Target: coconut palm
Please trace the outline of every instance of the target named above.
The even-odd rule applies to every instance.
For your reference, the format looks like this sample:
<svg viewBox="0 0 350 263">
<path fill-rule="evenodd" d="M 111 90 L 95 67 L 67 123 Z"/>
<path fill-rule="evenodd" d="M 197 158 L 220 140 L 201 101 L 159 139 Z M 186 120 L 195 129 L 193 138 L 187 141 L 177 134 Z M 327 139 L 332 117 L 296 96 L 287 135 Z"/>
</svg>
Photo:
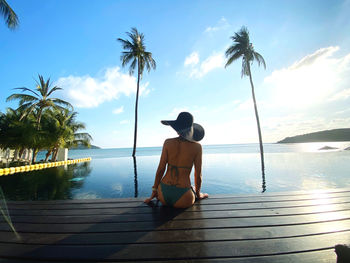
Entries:
<svg viewBox="0 0 350 263">
<path fill-rule="evenodd" d="M 85 146 L 90 147 L 90 142 L 92 138 L 88 133 L 78 132 L 85 129 L 85 125 L 81 122 L 76 121 L 77 112 L 70 112 L 67 108 L 62 110 L 46 110 L 43 119 L 42 129 L 47 131 L 51 134 L 50 139 L 48 142 L 50 145 L 48 148 L 48 152 L 46 156 L 46 162 L 48 159 L 52 152 L 53 154 L 53 160 L 56 160 L 57 154 L 59 148 L 70 148 L 81 144 Z"/>
<path fill-rule="evenodd" d="M 73 108 L 73 107 L 70 103 L 60 99 L 56 98 L 50 98 L 53 92 L 63 89 L 56 86 L 51 89 L 50 77 L 46 82 L 43 77 L 44 76 L 38 75 L 39 81 L 37 81 L 36 89 L 35 90 L 23 87 L 21 88 L 14 88 L 17 89 L 22 90 L 22 92 L 28 92 L 32 94 L 20 94 L 16 93 L 9 96 L 6 101 L 19 100 L 19 110 L 24 111 L 20 119 L 22 119 L 34 111 L 36 111 L 37 119 L 37 129 L 41 128 L 40 127 L 40 122 L 43 110 L 46 108 L 50 108 L 65 109 L 62 106 Z"/>
<path fill-rule="evenodd" d="M 134 142 L 133 151 L 132 156 L 135 157 L 137 137 L 137 126 L 138 108 L 139 86 L 140 80 L 142 77 L 145 66 L 148 72 L 150 72 L 151 68 L 156 69 L 156 62 L 152 57 L 152 53 L 146 51 L 146 47 L 144 43 L 144 35 L 138 32 L 136 28 L 132 28 L 130 32 L 126 32 L 130 39 L 131 40 L 125 40 L 118 37 L 117 41 L 121 42 L 122 46 L 124 50 L 121 56 L 122 66 L 124 67 L 130 63 L 129 72 L 132 76 L 137 66 L 137 89 L 136 93 L 135 114 Z"/>
<path fill-rule="evenodd" d="M 241 77 L 249 76 L 251 87 L 255 113 L 256 117 L 258 132 L 260 148 L 261 160 L 262 172 L 264 176 L 265 169 L 264 162 L 264 158 L 262 138 L 259 118 L 255 96 L 254 87 L 251 71 L 251 65 L 253 61 L 257 61 L 258 65 L 262 64 L 266 69 L 266 65 L 263 57 L 259 53 L 255 51 L 252 43 L 250 42 L 248 29 L 243 26 L 240 31 L 235 33 L 231 38 L 235 43 L 226 50 L 225 54 L 228 59 L 226 63 L 225 67 L 229 66 L 232 62 L 242 57 L 242 66 Z"/>
<path fill-rule="evenodd" d="M 5 0 L 0 0 L 0 14 L 5 18 L 7 27 L 11 29 L 13 29 L 17 27 L 19 23 L 18 18 L 16 14 Z"/>
<path fill-rule="evenodd" d="M 43 111 L 43 110 L 47 108 L 64 109 L 63 105 L 64 106 L 69 107 L 73 109 L 73 107 L 70 103 L 65 101 L 58 98 L 52 98 L 50 97 L 55 91 L 63 89 L 56 86 L 51 89 L 50 77 L 46 82 L 43 77 L 44 76 L 38 75 L 39 81 L 38 80 L 35 90 L 23 87 L 21 88 L 14 88 L 17 89 L 22 90 L 22 92 L 29 92 L 30 94 L 23 94 L 16 93 L 9 96 L 6 101 L 19 100 L 19 105 L 18 109 L 22 114 L 19 120 L 21 120 L 32 113 L 36 115 L 36 120 L 37 130 L 40 131 L 40 123 Z M 33 162 L 34 162 L 38 151 L 38 147 L 33 150 Z"/>
</svg>

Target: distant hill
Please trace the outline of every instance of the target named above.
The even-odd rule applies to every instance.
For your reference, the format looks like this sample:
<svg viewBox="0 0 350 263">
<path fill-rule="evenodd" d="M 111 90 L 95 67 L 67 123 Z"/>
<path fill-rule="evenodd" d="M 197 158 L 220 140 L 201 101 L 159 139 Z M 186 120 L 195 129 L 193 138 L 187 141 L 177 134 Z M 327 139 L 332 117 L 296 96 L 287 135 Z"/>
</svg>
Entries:
<svg viewBox="0 0 350 263">
<path fill-rule="evenodd" d="M 345 128 L 343 129 L 337 129 L 321 131 L 307 134 L 290 137 L 286 137 L 286 138 L 282 140 L 277 142 L 278 143 L 294 143 L 315 142 L 322 142 L 343 141 L 350 141 L 350 130 L 349 128 Z"/>
<path fill-rule="evenodd" d="M 101 149 L 100 147 L 92 145 L 91 146 L 90 148 L 83 145 L 79 145 L 76 147 L 69 148 L 69 150 L 75 150 L 79 149 L 77 150 L 88 149 Z"/>
</svg>

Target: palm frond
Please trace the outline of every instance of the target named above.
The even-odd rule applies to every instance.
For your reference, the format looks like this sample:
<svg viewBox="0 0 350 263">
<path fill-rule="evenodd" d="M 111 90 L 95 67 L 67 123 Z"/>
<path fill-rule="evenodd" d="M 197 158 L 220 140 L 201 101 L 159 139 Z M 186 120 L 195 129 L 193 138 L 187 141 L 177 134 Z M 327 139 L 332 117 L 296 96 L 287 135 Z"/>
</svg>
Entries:
<svg viewBox="0 0 350 263">
<path fill-rule="evenodd" d="M 241 77 L 249 75 L 249 66 L 255 59 L 258 63 L 258 65 L 263 64 L 265 68 L 267 67 L 263 58 L 259 53 L 254 51 L 254 47 L 250 42 L 248 29 L 244 25 L 243 27 L 230 38 L 234 41 L 234 44 L 226 50 L 225 55 L 228 59 L 225 65 L 225 67 L 229 66 L 234 61 L 241 57 L 242 57 L 242 62 Z"/>
<path fill-rule="evenodd" d="M 8 97 L 7 96 L 6 102 L 12 101 L 15 100 L 32 101 L 38 100 L 37 99 L 37 98 L 33 96 L 25 94 L 21 94 L 15 93 L 17 94 L 13 94 Z"/>
<path fill-rule="evenodd" d="M 17 110 L 22 111 L 23 111 L 21 116 L 19 120 L 21 121 L 22 120 L 27 116 L 28 116 L 33 112 L 36 107 L 36 104 L 32 104 L 28 103 L 27 105 L 23 105 L 18 108 Z"/>
<path fill-rule="evenodd" d="M 235 52 L 237 53 L 233 53 L 229 58 L 225 65 L 225 68 L 228 66 L 234 61 L 238 59 L 242 56 L 243 56 L 243 53 L 241 52 Z"/>
<path fill-rule="evenodd" d="M 52 105 L 50 105 L 51 107 L 55 109 L 61 111 L 63 111 L 67 108 L 63 107 L 66 106 L 71 107 L 72 110 L 73 108 L 73 107 L 71 104 L 70 106 L 63 104 L 61 104 L 65 106 L 63 106 L 62 106 L 56 103 L 56 101 L 55 101 L 51 99 L 50 99 L 52 103 Z"/>
<path fill-rule="evenodd" d="M 249 61 L 244 58 L 242 60 L 242 64 L 241 77 L 243 78 L 245 76 L 249 76 L 250 72 L 249 71 Z"/>
<path fill-rule="evenodd" d="M 123 49 L 128 50 L 132 50 L 133 48 L 133 44 L 128 40 L 126 40 L 119 38 L 116 40 L 122 43 L 122 45 Z"/>
<path fill-rule="evenodd" d="M 253 52 L 254 59 L 257 61 L 259 66 L 261 65 L 259 64 L 262 64 L 266 70 L 266 64 L 264 58 L 257 52 Z"/>
<path fill-rule="evenodd" d="M 129 70 L 129 74 L 132 75 L 134 74 L 136 66 L 139 65 L 138 71 L 139 70 L 138 74 L 142 76 L 145 65 L 148 71 L 156 68 L 156 63 L 152 57 L 152 53 L 146 51 L 146 47 L 144 41 L 145 38 L 143 33 L 139 33 L 137 29 L 133 27 L 130 32 L 126 32 L 126 34 L 130 40 L 127 40 L 119 38 L 118 37 L 117 41 L 121 42 L 122 46 L 124 50 L 122 53 L 120 58 L 122 62 L 122 66 L 124 67 L 130 63 Z"/>
<path fill-rule="evenodd" d="M 54 87 L 47 93 L 47 97 L 48 97 L 54 92 L 58 90 L 62 90 L 62 88 L 56 86 Z"/>
<path fill-rule="evenodd" d="M 31 92 L 32 93 L 39 98 L 40 96 L 40 94 L 39 94 L 33 90 L 25 87 L 20 87 L 18 88 L 13 88 L 16 89 L 21 90 L 23 92 L 28 91 L 26 92 Z"/>
<path fill-rule="evenodd" d="M 125 67 L 131 60 L 135 59 L 135 57 L 133 53 L 129 52 L 125 52 L 121 57 L 122 62 L 122 66 Z"/>
<path fill-rule="evenodd" d="M 137 60 L 135 57 L 134 59 L 130 65 L 129 70 L 129 74 L 132 75 L 133 75 L 137 64 Z"/>
<path fill-rule="evenodd" d="M 11 29 L 15 29 L 19 24 L 19 20 L 16 14 L 13 10 L 8 4 L 5 0 L 0 0 L 0 14 L 5 18 L 7 27 Z"/>
</svg>

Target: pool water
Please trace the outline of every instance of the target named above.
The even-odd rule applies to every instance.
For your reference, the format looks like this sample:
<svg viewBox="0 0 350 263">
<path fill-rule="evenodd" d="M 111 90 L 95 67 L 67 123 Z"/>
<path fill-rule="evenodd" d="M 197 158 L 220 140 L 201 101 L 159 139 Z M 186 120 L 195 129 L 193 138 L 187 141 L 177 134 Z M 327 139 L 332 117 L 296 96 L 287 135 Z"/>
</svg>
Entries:
<svg viewBox="0 0 350 263">
<path fill-rule="evenodd" d="M 202 191 L 211 194 L 230 194 L 251 193 L 317 189 L 344 187 L 350 187 L 350 151 L 339 150 L 333 151 L 302 151 L 289 148 L 283 150 L 279 144 L 273 151 L 266 146 L 265 161 L 265 178 L 262 177 L 260 162 L 260 155 L 255 144 L 254 150 L 241 150 L 219 147 L 204 148 L 203 163 L 203 178 Z M 131 157 L 123 155 L 112 159 L 110 150 L 106 156 L 100 152 L 94 157 L 92 152 L 87 151 L 75 153 L 78 158 L 88 157 L 89 152 L 93 158 L 91 162 L 80 163 L 63 167 L 57 167 L 0 177 L 0 185 L 7 200 L 50 200 L 143 197 L 149 196 L 160 157 L 160 148 L 154 148 L 136 158 L 136 164 Z M 192 170 L 191 178 L 192 184 L 194 180 Z"/>
</svg>

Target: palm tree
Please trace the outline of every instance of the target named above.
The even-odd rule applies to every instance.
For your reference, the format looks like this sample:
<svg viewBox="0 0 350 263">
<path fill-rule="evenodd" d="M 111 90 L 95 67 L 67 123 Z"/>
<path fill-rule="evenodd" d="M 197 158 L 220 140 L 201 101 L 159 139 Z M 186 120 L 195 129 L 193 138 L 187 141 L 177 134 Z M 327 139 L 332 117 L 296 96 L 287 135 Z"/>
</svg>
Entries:
<svg viewBox="0 0 350 263">
<path fill-rule="evenodd" d="M 47 141 L 49 144 L 48 150 L 45 161 L 47 161 L 52 152 L 53 154 L 53 160 L 56 160 L 57 154 L 59 148 L 70 148 L 78 145 L 82 145 L 90 147 L 90 142 L 92 138 L 89 133 L 78 132 L 85 129 L 85 124 L 81 122 L 76 121 L 77 112 L 71 112 L 67 109 L 62 110 L 46 110 L 43 116 L 43 129 L 51 134 L 50 138 L 51 139 Z"/>
<path fill-rule="evenodd" d="M 34 112 L 36 116 L 37 131 L 41 130 L 40 129 L 40 123 L 42 115 L 43 110 L 46 108 L 65 109 L 61 106 L 69 107 L 73 109 L 73 107 L 70 103 L 60 99 L 50 97 L 55 91 L 63 89 L 56 86 L 51 89 L 50 77 L 46 82 L 41 75 L 38 75 L 39 79 L 37 82 L 36 88 L 35 90 L 23 87 L 21 88 L 14 88 L 17 89 L 22 90 L 22 92 L 28 92 L 32 94 L 20 94 L 16 93 L 9 96 L 6 101 L 19 100 L 19 105 L 18 110 L 23 113 L 20 118 L 20 120 Z M 33 160 L 34 162 L 38 149 L 33 149 Z"/>
<path fill-rule="evenodd" d="M 125 40 L 118 37 L 117 41 L 121 42 L 122 46 L 124 50 L 121 56 L 122 65 L 124 68 L 127 64 L 131 63 L 129 69 L 129 74 L 133 76 L 133 74 L 137 65 L 137 87 L 135 109 L 135 118 L 134 139 L 134 143 L 132 156 L 135 157 L 137 136 L 137 125 L 138 107 L 139 87 L 139 83 L 143 73 L 145 66 L 148 72 L 150 72 L 151 68 L 156 69 L 156 62 L 152 57 L 152 53 L 146 51 L 146 47 L 144 43 L 144 35 L 138 32 L 136 28 L 132 28 L 130 32 L 126 32 L 130 39 L 131 40 Z"/>
<path fill-rule="evenodd" d="M 15 29 L 18 25 L 19 23 L 18 18 L 16 14 L 8 4 L 6 1 L 7 0 L 0 0 L 0 14 L 5 18 L 7 27 L 11 29 Z"/>
<path fill-rule="evenodd" d="M 22 93 L 26 91 L 34 95 L 26 94 L 20 94 L 16 93 L 9 96 L 6 101 L 20 100 L 19 105 L 20 105 L 18 109 L 23 110 L 23 114 L 20 119 L 22 119 L 29 114 L 35 110 L 37 114 L 37 128 L 39 129 L 42 113 L 45 108 L 50 108 L 65 109 L 61 105 L 72 108 L 73 110 L 73 106 L 70 103 L 60 99 L 56 98 L 50 98 L 53 92 L 63 89 L 56 86 L 51 88 L 50 78 L 45 82 L 44 78 L 40 75 L 38 75 L 39 79 L 39 83 L 38 81 L 35 90 L 26 88 L 25 87 L 19 88 L 14 88 L 17 89 L 22 90 Z"/>
<path fill-rule="evenodd" d="M 241 77 L 249 76 L 251 87 L 257 124 L 258 132 L 260 147 L 261 163 L 263 176 L 265 171 L 264 160 L 263 147 L 261 131 L 259 118 L 256 101 L 255 97 L 254 86 L 251 73 L 251 67 L 250 67 L 254 60 L 257 61 L 258 65 L 262 64 L 266 69 L 266 65 L 263 57 L 259 53 L 255 51 L 252 43 L 250 43 L 249 34 L 248 29 L 243 26 L 240 31 L 235 33 L 231 38 L 234 42 L 232 46 L 231 46 L 226 50 L 225 54 L 228 59 L 226 63 L 225 68 L 231 64 L 234 61 L 242 57 L 242 66 Z"/>
</svg>

